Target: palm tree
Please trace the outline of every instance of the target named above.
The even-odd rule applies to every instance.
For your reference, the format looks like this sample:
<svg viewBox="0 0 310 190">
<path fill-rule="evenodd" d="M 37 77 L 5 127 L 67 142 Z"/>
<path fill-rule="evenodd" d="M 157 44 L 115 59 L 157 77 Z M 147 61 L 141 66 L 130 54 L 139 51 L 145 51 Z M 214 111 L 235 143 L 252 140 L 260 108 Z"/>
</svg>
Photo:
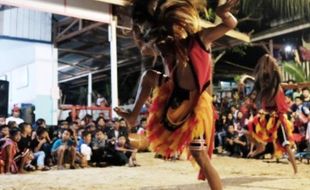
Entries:
<svg viewBox="0 0 310 190">
<path fill-rule="evenodd" d="M 239 13 L 244 16 L 246 16 L 244 20 L 255 20 L 268 25 L 273 21 L 298 20 L 305 19 L 306 21 L 310 21 L 310 0 L 240 0 L 239 9 Z M 281 64 L 284 72 L 288 73 L 290 75 L 294 78 L 296 82 L 306 82 L 310 81 L 301 65 L 292 60 L 288 62 L 282 62 Z M 254 19 L 258 17 L 260 19 Z"/>
<path fill-rule="evenodd" d="M 263 16 L 263 18 L 268 19 L 280 19 L 294 18 L 298 17 L 300 18 L 304 18 L 308 20 L 310 19 L 310 0 L 240 0 L 240 11 L 245 15 L 253 15 L 254 17 L 258 17 Z"/>
<path fill-rule="evenodd" d="M 309 82 L 310 80 L 309 76 L 308 78 L 304 70 L 301 65 L 297 63 L 294 61 L 283 61 L 281 64 L 283 67 L 284 72 L 288 73 L 296 82 Z"/>
</svg>

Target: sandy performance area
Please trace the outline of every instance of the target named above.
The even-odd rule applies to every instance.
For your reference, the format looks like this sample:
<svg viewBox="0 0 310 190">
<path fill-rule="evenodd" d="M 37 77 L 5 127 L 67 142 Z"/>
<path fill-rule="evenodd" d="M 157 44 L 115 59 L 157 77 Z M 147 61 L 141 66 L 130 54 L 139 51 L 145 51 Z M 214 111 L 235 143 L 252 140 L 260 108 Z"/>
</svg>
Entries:
<svg viewBox="0 0 310 190">
<path fill-rule="evenodd" d="M 140 153 L 138 156 L 139 163 L 143 166 L 134 168 L 122 167 L 93 168 L 73 170 L 64 170 L 60 171 L 54 170 L 46 172 L 36 172 L 23 175 L 12 175 L 8 176 L 4 175 L 0 175 L 0 189 L 3 190 L 94 190 L 174 190 L 197 190 L 208 189 L 206 183 L 196 180 L 197 172 L 188 161 L 165 161 L 158 159 L 154 159 L 152 153 Z M 310 190 L 310 165 L 298 162 L 299 173 L 296 175 L 293 174 L 291 166 L 284 159 L 283 163 L 270 163 L 260 160 L 251 160 L 217 156 L 215 155 L 212 160 L 213 163 L 219 172 L 221 176 L 226 190 Z"/>
</svg>

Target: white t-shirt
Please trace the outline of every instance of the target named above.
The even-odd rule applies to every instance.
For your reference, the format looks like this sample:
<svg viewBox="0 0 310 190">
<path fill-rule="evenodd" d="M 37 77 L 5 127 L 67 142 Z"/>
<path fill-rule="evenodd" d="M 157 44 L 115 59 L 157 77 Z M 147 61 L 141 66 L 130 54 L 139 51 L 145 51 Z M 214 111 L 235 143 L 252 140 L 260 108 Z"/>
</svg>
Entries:
<svg viewBox="0 0 310 190">
<path fill-rule="evenodd" d="M 87 161 L 89 161 L 91 159 L 92 151 L 90 147 L 86 144 L 82 144 L 81 147 L 81 153 L 85 156 L 86 156 Z"/>
<path fill-rule="evenodd" d="M 24 120 L 20 118 L 18 118 L 11 116 L 12 117 L 8 117 L 6 120 L 6 124 L 7 124 L 11 121 L 15 121 L 17 125 L 18 125 L 24 122 Z"/>
<path fill-rule="evenodd" d="M 117 130 L 114 131 L 115 137 L 117 140 L 119 136 L 119 131 Z"/>
<path fill-rule="evenodd" d="M 98 107 L 99 106 L 100 106 L 103 101 L 107 102 L 105 101 L 107 100 L 103 97 L 99 98 L 98 97 L 96 103 Z"/>
</svg>

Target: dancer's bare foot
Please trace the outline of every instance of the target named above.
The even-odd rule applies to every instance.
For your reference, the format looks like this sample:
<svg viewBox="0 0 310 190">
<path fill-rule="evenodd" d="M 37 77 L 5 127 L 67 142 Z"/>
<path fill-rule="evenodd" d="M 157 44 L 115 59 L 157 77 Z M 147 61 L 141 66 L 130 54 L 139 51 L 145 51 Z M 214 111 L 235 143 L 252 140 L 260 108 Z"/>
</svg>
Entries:
<svg viewBox="0 0 310 190">
<path fill-rule="evenodd" d="M 256 147 L 255 151 L 249 153 L 248 156 L 249 158 L 253 158 L 262 153 L 265 151 L 265 145 L 263 144 L 258 144 Z"/>
<path fill-rule="evenodd" d="M 252 158 L 253 156 L 254 151 L 252 151 L 248 153 L 247 158 Z"/>
<path fill-rule="evenodd" d="M 285 148 L 287 152 L 288 156 L 288 160 L 290 161 L 293 168 L 294 174 L 297 174 L 297 170 L 298 171 L 296 162 L 294 154 L 289 145 L 288 145 L 286 146 L 285 147 Z"/>
<path fill-rule="evenodd" d="M 117 107 L 113 109 L 118 115 L 126 120 L 130 126 L 134 126 L 136 121 L 136 117 L 137 118 L 133 113 L 134 112 L 129 111 L 125 111 L 124 109 Z"/>
<path fill-rule="evenodd" d="M 141 165 L 136 162 L 138 161 L 133 161 L 134 166 L 138 167 L 141 166 Z"/>
<path fill-rule="evenodd" d="M 130 167 L 135 167 L 132 157 L 131 159 L 130 157 L 128 165 Z"/>
</svg>

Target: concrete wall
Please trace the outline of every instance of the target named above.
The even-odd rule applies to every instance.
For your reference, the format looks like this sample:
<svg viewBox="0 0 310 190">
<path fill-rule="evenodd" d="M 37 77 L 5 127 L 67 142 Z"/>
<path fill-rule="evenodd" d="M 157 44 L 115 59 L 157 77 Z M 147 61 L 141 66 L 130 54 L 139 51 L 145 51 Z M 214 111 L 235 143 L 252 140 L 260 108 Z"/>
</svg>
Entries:
<svg viewBox="0 0 310 190">
<path fill-rule="evenodd" d="M 58 62 L 57 50 L 50 44 L 45 44 L 26 42 L 17 43 L 25 48 L 13 48 L 6 51 L 0 51 L 0 65 L 2 66 L 0 69 L 0 78 L 8 80 L 10 82 L 9 97 L 9 110 L 16 104 L 29 103 L 34 104 L 36 109 L 35 113 L 37 118 L 41 117 L 47 120 L 49 124 L 57 124 L 57 116 L 58 86 L 57 70 Z M 3 46 L 2 40 L 0 40 L 0 47 Z M 14 67 L 10 66 L 13 62 Z"/>
</svg>

